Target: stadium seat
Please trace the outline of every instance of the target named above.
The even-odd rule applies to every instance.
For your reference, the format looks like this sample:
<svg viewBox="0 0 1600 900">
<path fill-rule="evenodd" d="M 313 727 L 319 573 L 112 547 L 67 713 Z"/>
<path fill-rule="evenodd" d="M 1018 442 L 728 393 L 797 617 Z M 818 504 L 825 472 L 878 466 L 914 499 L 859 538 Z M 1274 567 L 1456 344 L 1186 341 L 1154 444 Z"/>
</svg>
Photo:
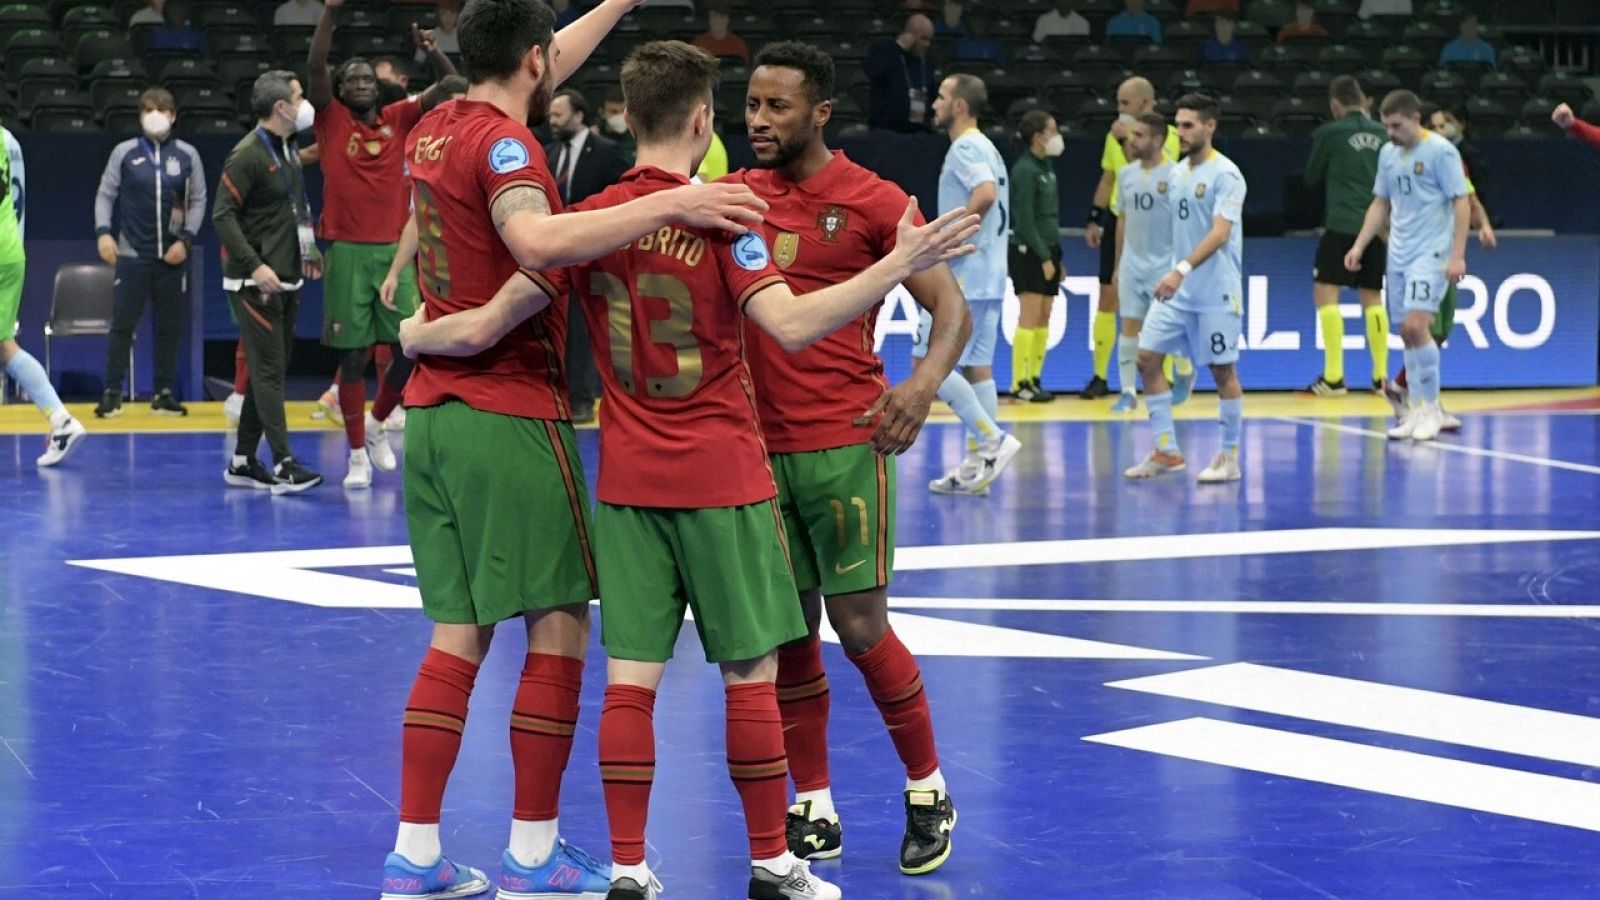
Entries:
<svg viewBox="0 0 1600 900">
<path fill-rule="evenodd" d="M 105 82 L 97 85 L 91 89 L 90 96 L 91 107 L 96 118 L 102 121 L 113 112 L 121 110 L 138 110 L 140 103 L 140 97 L 144 89 L 143 84 L 128 82 Z"/>
<path fill-rule="evenodd" d="M 1340 33 L 1349 27 L 1350 22 L 1356 21 L 1357 5 L 1349 0 L 1317 0 L 1315 7 L 1316 18 L 1330 34 Z"/>
<path fill-rule="evenodd" d="M 1152 45 L 1139 48 L 1133 55 L 1132 68 L 1156 84 L 1164 83 L 1177 73 L 1187 70 L 1192 65 L 1193 57 L 1184 55 L 1173 49 L 1161 46 Z"/>
<path fill-rule="evenodd" d="M 1506 140 L 1523 141 L 1546 140 L 1561 136 L 1557 128 L 1554 133 L 1548 129 L 1538 128 L 1523 124 L 1519 124 L 1507 129 L 1500 137 Z"/>
<path fill-rule="evenodd" d="M 270 41 L 274 54 L 281 60 L 305 58 L 309 49 L 312 32 L 311 28 L 281 26 L 273 29 L 270 34 Z"/>
<path fill-rule="evenodd" d="M 180 116 L 176 126 L 177 133 L 182 137 L 228 136 L 241 134 L 246 130 L 236 117 L 229 115 L 210 115 L 194 116 Z"/>
<path fill-rule="evenodd" d="M 1484 76 L 1494 71 L 1494 67 L 1488 63 L 1480 62 L 1453 61 L 1445 64 L 1442 67 L 1474 90 Z"/>
<path fill-rule="evenodd" d="M 1479 95 L 1499 103 L 1509 109 L 1520 107 L 1521 103 L 1529 94 L 1528 84 L 1517 75 L 1507 72 L 1492 72 L 1483 76 L 1478 83 L 1476 90 Z"/>
<path fill-rule="evenodd" d="M 1514 125 L 1517 121 L 1506 106 L 1489 98 L 1478 96 L 1467 100 L 1464 107 L 1468 118 L 1469 126 L 1473 133 L 1488 136 L 1498 135 Z"/>
<path fill-rule="evenodd" d="M 1386 94 L 1403 86 L 1401 80 L 1388 70 L 1380 68 L 1372 68 L 1354 73 L 1366 94 L 1380 102 Z"/>
<path fill-rule="evenodd" d="M 159 73 L 157 80 L 170 90 L 189 86 L 218 87 L 217 75 L 210 64 L 204 60 L 196 57 L 190 57 L 170 60 L 158 69 Z"/>
<path fill-rule="evenodd" d="M 1273 32 L 1294 20 L 1294 3 L 1290 0 L 1253 0 L 1244 5 L 1243 13 L 1245 20 L 1258 25 L 1265 29 Z"/>
<path fill-rule="evenodd" d="M 1226 127 L 1247 127 L 1257 122 L 1257 111 L 1254 105 L 1250 102 L 1231 95 L 1224 95 L 1219 100 L 1219 112 Z"/>
<path fill-rule="evenodd" d="M 1424 75 L 1420 82 L 1420 93 L 1424 101 L 1452 107 L 1463 103 L 1470 91 L 1470 86 L 1450 71 L 1440 70 Z"/>
<path fill-rule="evenodd" d="M 1580 107 L 1589 100 L 1593 93 L 1582 77 L 1565 71 L 1558 71 L 1547 74 L 1540 79 L 1538 86 L 1538 92 L 1540 96 L 1552 98 L 1559 102 L 1565 102 L 1575 107 Z"/>
<path fill-rule="evenodd" d="M 209 34 L 208 38 L 219 65 L 242 55 L 266 59 L 270 59 L 273 53 L 271 43 L 264 34 L 253 32 L 220 31 Z"/>
<path fill-rule="evenodd" d="M 1292 77 L 1296 72 L 1311 68 L 1310 64 L 1297 48 L 1289 44 L 1272 44 L 1258 51 L 1253 62 L 1257 67 L 1282 77 Z"/>
<path fill-rule="evenodd" d="M 1064 112 L 1078 109 L 1085 101 L 1090 100 L 1099 95 L 1099 87 L 1077 72 L 1063 71 L 1049 77 L 1042 82 L 1041 89 L 1049 103 L 1057 110 Z"/>
<path fill-rule="evenodd" d="M 1278 100 L 1272 105 L 1269 119 L 1274 129 L 1292 137 L 1306 137 L 1329 116 L 1326 104 L 1310 104 L 1296 96 Z"/>
<path fill-rule="evenodd" d="M 190 85 L 183 85 L 173 89 L 174 98 L 180 114 L 201 116 L 212 115 L 222 115 L 232 117 L 236 115 L 236 105 L 228 92 L 218 87 Z"/>
<path fill-rule="evenodd" d="M 1341 38 L 1342 43 L 1352 46 L 1362 53 L 1363 59 L 1372 60 L 1381 58 L 1382 51 L 1394 41 L 1394 34 L 1380 21 L 1370 19 L 1366 20 L 1356 19 L 1343 32 Z"/>
<path fill-rule="evenodd" d="M 1405 85 L 1414 85 L 1419 82 L 1424 72 L 1431 68 L 1436 57 L 1431 57 L 1415 46 L 1407 43 L 1391 47 L 1384 51 L 1381 58 L 1383 66 Z"/>
<path fill-rule="evenodd" d="M 0 7 L 0 31 L 9 32 L 31 29 L 49 29 L 53 24 L 48 14 L 43 8 L 29 4 L 7 4 Z"/>
<path fill-rule="evenodd" d="M 1161 88 L 1161 96 L 1175 98 L 1189 93 L 1202 91 L 1216 93 L 1216 82 L 1212 80 L 1206 70 L 1194 69 L 1186 69 L 1174 74 Z M 1231 78 L 1227 83 L 1231 85 Z"/>
<path fill-rule="evenodd" d="M 1550 134 L 1561 134 L 1565 133 L 1551 121 L 1551 114 L 1560 101 L 1552 97 L 1539 96 L 1527 100 L 1522 106 L 1517 117 L 1519 125 Z"/>
<path fill-rule="evenodd" d="M 256 78 L 261 74 L 274 68 L 270 60 L 256 57 L 223 57 L 217 67 L 217 79 L 222 86 L 230 88 L 236 96 L 241 93 L 248 94 Z"/>
<path fill-rule="evenodd" d="M 1214 29 L 1209 18 L 1203 19 L 1183 19 L 1164 25 L 1163 46 L 1177 52 L 1185 62 L 1191 64 L 1198 59 L 1202 48 L 1214 36 Z"/>
<path fill-rule="evenodd" d="M 1514 46 L 1501 51 L 1498 58 L 1499 71 L 1513 73 L 1531 84 L 1536 82 L 1544 74 L 1546 67 L 1543 56 L 1534 49 L 1523 46 Z"/>
<path fill-rule="evenodd" d="M 36 113 L 31 124 L 33 130 L 45 133 L 61 134 L 66 133 L 93 133 L 101 130 L 91 115 L 84 111 L 47 109 Z"/>
<path fill-rule="evenodd" d="M 0 32 L 0 47 L 3 47 L 5 68 L 8 77 L 13 81 L 19 76 L 22 65 L 30 59 L 46 57 L 54 57 L 59 58 L 65 56 L 64 48 L 58 36 L 52 32 L 35 28 L 31 28 L 7 34 Z"/>
<path fill-rule="evenodd" d="M 101 61 L 111 59 L 132 59 L 136 55 L 130 42 L 121 34 L 114 34 L 107 36 L 87 36 L 76 45 L 76 56 L 79 72 L 92 71 Z"/>
<path fill-rule="evenodd" d="M 73 113 L 92 118 L 92 106 L 88 93 L 73 88 L 54 86 L 35 89 L 28 96 L 19 96 L 19 113 L 30 122 L 41 113 Z"/>
<path fill-rule="evenodd" d="M 76 65 L 65 59 L 57 58 L 34 58 L 23 64 L 15 81 L 20 95 L 26 93 L 30 87 L 51 86 L 74 88 L 78 87 L 78 71 Z"/>
<path fill-rule="evenodd" d="M 1326 70 L 1318 69 L 1300 73 L 1295 76 L 1292 87 L 1293 95 L 1310 104 L 1326 104 L 1328 97 L 1329 87 L 1334 75 Z"/>
<path fill-rule="evenodd" d="M 1343 73 L 1360 69 L 1365 65 L 1368 57 L 1361 49 L 1347 43 L 1335 43 L 1322 47 L 1318 52 L 1316 58 L 1318 67 Z"/>
<path fill-rule="evenodd" d="M 1444 30 L 1438 23 L 1427 20 L 1413 20 L 1402 30 L 1402 38 L 1407 43 L 1419 49 L 1432 60 L 1437 60 L 1443 45 L 1455 35 Z"/>
<path fill-rule="evenodd" d="M 1236 38 L 1252 46 L 1262 46 L 1274 42 L 1277 29 L 1276 27 L 1270 29 L 1259 22 L 1247 20 L 1243 20 L 1236 25 Z"/>
</svg>

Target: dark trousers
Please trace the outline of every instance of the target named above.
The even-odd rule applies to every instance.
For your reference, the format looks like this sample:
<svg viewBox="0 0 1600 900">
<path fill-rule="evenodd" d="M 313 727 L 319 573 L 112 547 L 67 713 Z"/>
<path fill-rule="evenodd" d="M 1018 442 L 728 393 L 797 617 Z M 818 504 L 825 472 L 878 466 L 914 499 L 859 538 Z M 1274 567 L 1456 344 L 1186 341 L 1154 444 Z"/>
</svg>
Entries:
<svg viewBox="0 0 1600 900">
<path fill-rule="evenodd" d="M 173 267 L 159 259 L 119 257 L 116 265 L 113 310 L 104 385 L 106 391 L 120 393 L 126 376 L 133 336 L 147 304 L 153 300 L 155 307 L 154 385 L 157 392 L 174 388 L 184 324 L 188 314 L 187 263 Z"/>
<path fill-rule="evenodd" d="M 298 306 L 298 292 L 263 295 L 253 286 L 228 294 L 240 328 L 250 372 L 250 382 L 242 407 L 235 454 L 254 457 L 264 434 L 272 451 L 274 465 L 291 456 L 284 404 L 284 382 L 294 341 L 294 327 Z"/>
<path fill-rule="evenodd" d="M 566 348 L 566 371 L 572 409 L 579 410 L 593 406 L 599 391 L 599 381 L 585 320 L 580 307 L 581 301 L 575 296 L 571 296 L 568 303 L 569 318 Z"/>
</svg>

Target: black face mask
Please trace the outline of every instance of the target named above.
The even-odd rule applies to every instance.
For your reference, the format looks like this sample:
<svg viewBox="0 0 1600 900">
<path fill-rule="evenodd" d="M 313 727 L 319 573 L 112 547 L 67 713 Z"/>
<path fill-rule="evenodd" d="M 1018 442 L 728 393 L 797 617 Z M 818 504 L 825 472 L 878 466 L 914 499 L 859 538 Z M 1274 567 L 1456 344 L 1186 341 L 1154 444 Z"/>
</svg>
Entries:
<svg viewBox="0 0 1600 900">
<path fill-rule="evenodd" d="M 405 88 L 397 84 L 386 81 L 379 81 L 377 87 L 378 105 L 385 106 L 407 99 L 408 94 Z"/>
</svg>

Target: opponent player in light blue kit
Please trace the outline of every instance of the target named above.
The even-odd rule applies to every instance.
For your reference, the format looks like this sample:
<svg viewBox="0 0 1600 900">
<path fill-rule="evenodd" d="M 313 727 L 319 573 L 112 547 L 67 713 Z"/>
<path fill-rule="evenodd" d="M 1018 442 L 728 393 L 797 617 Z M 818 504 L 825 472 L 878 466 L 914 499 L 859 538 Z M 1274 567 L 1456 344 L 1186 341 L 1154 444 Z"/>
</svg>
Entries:
<svg viewBox="0 0 1600 900">
<path fill-rule="evenodd" d="M 1179 354 L 1209 366 L 1218 387 L 1222 438 L 1221 449 L 1198 478 L 1202 484 L 1240 480 L 1237 455 L 1242 423 L 1242 389 L 1235 370 L 1242 319 L 1242 211 L 1247 187 L 1238 166 L 1212 147 L 1218 112 L 1217 102 L 1209 96 L 1191 93 L 1178 100 L 1176 118 L 1180 142 L 1186 158 L 1172 167 L 1170 188 L 1173 229 L 1173 265 L 1155 287 L 1155 302 L 1140 332 L 1138 366 L 1146 387 L 1146 400 L 1157 444 L 1145 459 L 1125 472 L 1130 479 L 1148 478 L 1186 468 L 1172 422 L 1172 395 L 1162 368 L 1162 355 Z"/>
<path fill-rule="evenodd" d="M 1377 177 L 1363 226 L 1344 262 L 1349 271 L 1359 270 L 1361 254 L 1386 222 L 1391 225 L 1385 290 L 1391 321 L 1399 321 L 1412 406 L 1411 414 L 1387 433 L 1391 439 L 1426 441 L 1436 438 L 1444 421 L 1439 401 L 1441 353 L 1430 332 L 1446 291 L 1464 277 L 1466 270 L 1464 255 L 1470 220 L 1469 188 L 1458 150 L 1450 141 L 1421 127 L 1421 101 L 1412 91 L 1396 90 L 1386 95 L 1379 112 L 1391 142 L 1380 151 Z"/>
<path fill-rule="evenodd" d="M 937 206 L 941 214 L 961 206 L 982 217 L 980 233 L 973 239 L 977 252 L 951 261 L 951 268 L 969 302 L 973 331 L 960 362 L 961 374 L 950 373 L 936 395 L 950 405 L 974 438 L 962 463 L 928 485 L 935 493 L 983 495 L 1020 450 L 1021 442 L 996 424 L 998 401 L 992 366 L 1007 278 L 1009 192 L 1006 165 L 991 141 L 978 129 L 977 120 L 988 100 L 983 81 L 966 73 L 944 78 L 933 106 L 936 127 L 946 130 L 952 142 L 941 171 Z M 932 316 L 923 310 L 913 354 L 914 364 L 925 355 Z"/>
<path fill-rule="evenodd" d="M 1126 145 L 1131 162 L 1118 171 L 1116 180 L 1121 217 L 1116 232 L 1116 281 L 1122 328 L 1117 344 L 1120 396 L 1111 409 L 1117 413 L 1134 412 L 1138 407 L 1135 378 L 1140 329 L 1152 303 L 1156 284 L 1172 265 L 1172 238 L 1171 181 L 1174 164 L 1162 154 L 1167 129 L 1165 117 L 1153 111 L 1136 116 Z M 1188 377 L 1173 387 L 1173 394 L 1186 394 L 1193 382 L 1192 367 Z M 1175 395 L 1174 404 L 1183 402 Z"/>
</svg>

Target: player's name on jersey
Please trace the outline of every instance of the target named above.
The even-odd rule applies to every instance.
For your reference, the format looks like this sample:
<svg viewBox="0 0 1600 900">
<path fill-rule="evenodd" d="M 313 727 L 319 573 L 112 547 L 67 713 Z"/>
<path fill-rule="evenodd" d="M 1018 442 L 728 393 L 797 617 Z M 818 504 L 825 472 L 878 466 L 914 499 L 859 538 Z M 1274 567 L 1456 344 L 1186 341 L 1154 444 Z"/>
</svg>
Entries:
<svg viewBox="0 0 1600 900">
<path fill-rule="evenodd" d="M 636 249 L 646 252 L 653 251 L 675 259 L 689 266 L 696 266 L 705 254 L 706 241 L 702 236 L 677 227 L 667 226 L 656 232 L 645 235 L 637 240 Z"/>
</svg>

